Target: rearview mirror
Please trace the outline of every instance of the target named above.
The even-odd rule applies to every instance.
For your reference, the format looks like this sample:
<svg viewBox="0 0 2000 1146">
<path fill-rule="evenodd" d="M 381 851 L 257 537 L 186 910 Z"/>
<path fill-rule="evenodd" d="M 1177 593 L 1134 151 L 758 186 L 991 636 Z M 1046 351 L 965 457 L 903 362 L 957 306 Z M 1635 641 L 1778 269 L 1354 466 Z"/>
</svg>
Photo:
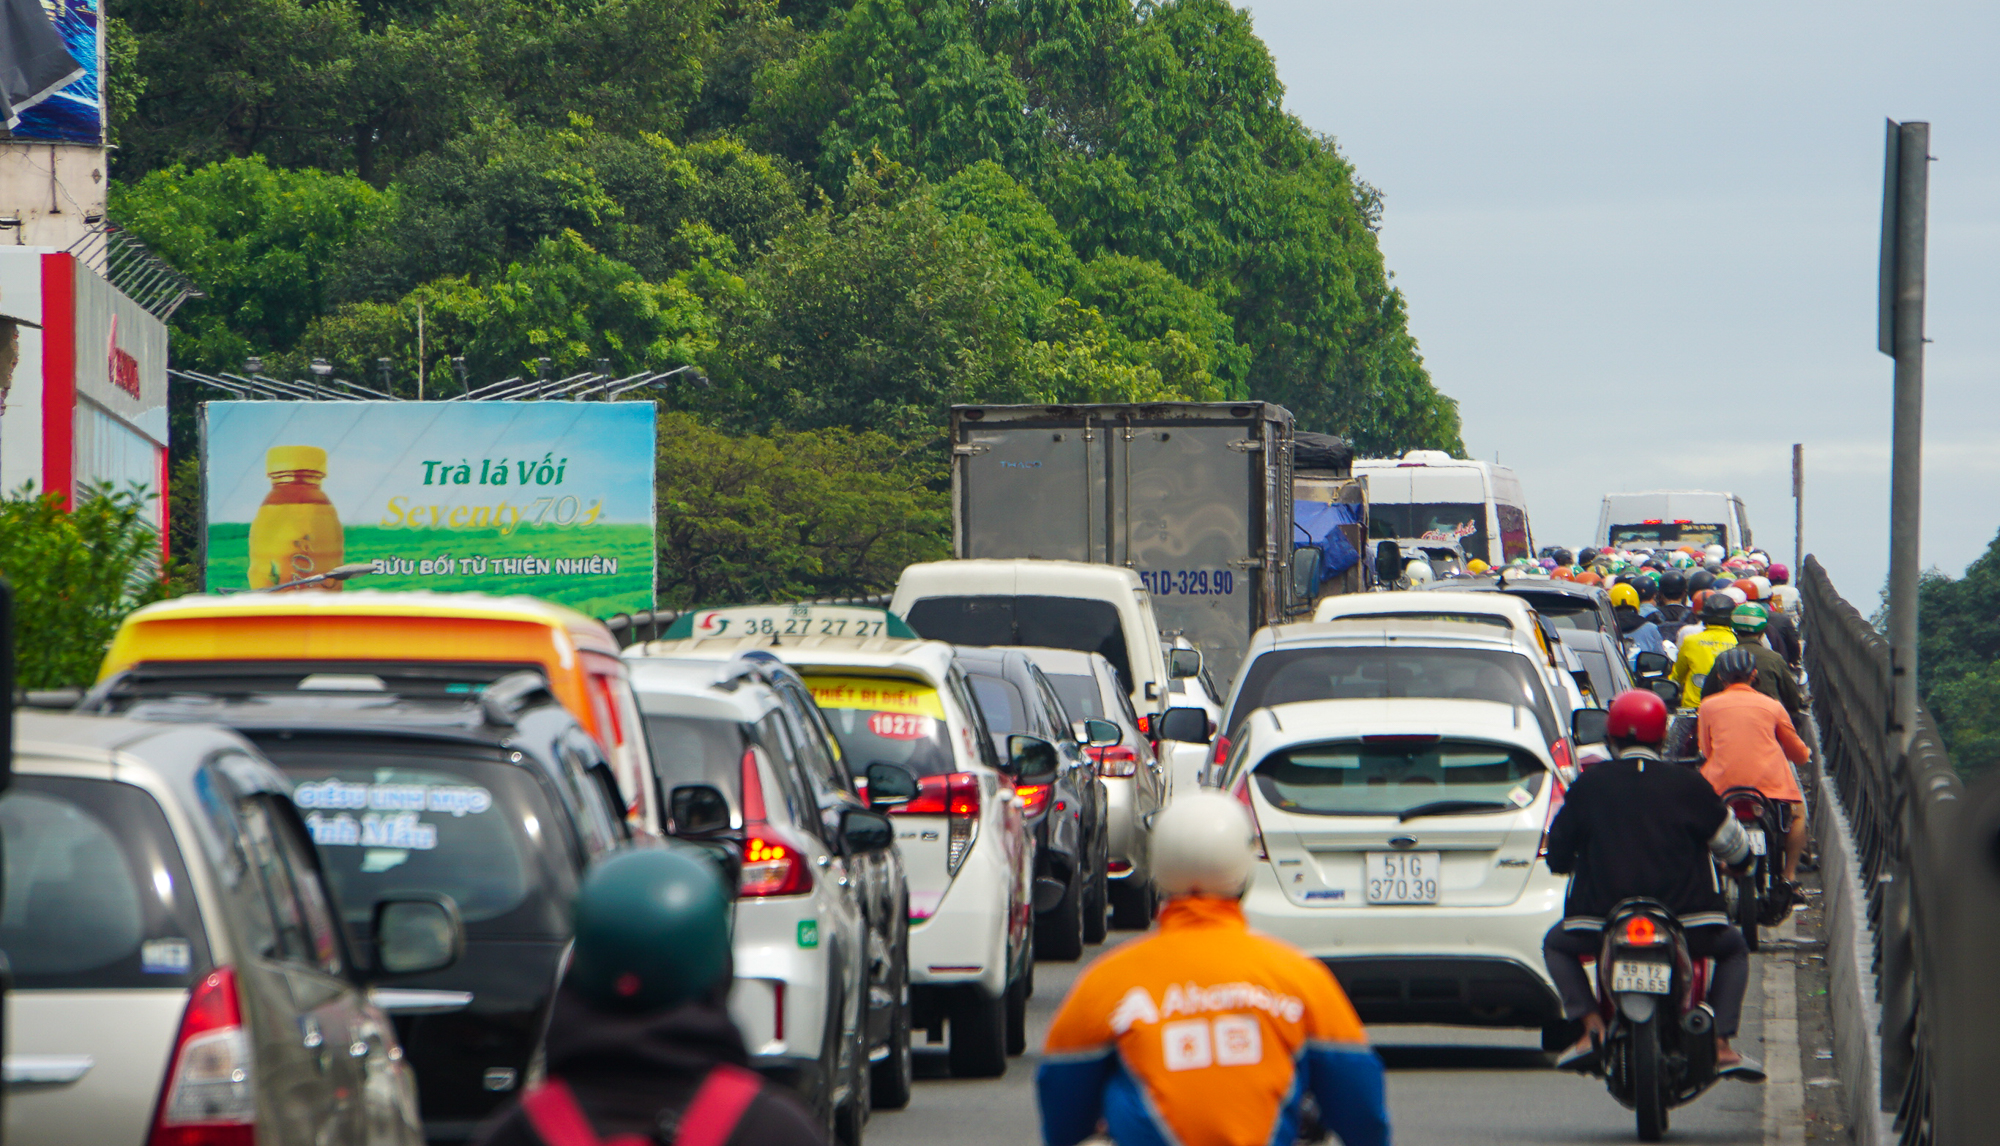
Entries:
<svg viewBox="0 0 2000 1146">
<path fill-rule="evenodd" d="M 1085 743 L 1090 747 L 1107 747 L 1116 745 L 1123 741 L 1123 728 L 1111 721 L 1093 718 L 1083 721 Z"/>
<path fill-rule="evenodd" d="M 1193 678 L 1199 675 L 1203 667 L 1203 655 L 1199 650 L 1175 648 L 1169 651 L 1169 677 L 1177 679 Z"/>
<path fill-rule="evenodd" d="M 877 762 L 869 765 L 864 774 L 867 790 L 867 798 L 870 805 L 877 808 L 898 805 L 909 802 L 918 794 L 918 781 L 909 771 L 895 765 Z"/>
<path fill-rule="evenodd" d="M 1007 737 L 1009 772 L 1018 783 L 1046 783 L 1053 780 L 1059 769 L 1057 752 L 1054 745 L 1040 738 L 1021 734 L 1014 734 Z"/>
<path fill-rule="evenodd" d="M 379 900 L 373 910 L 374 966 L 377 973 L 387 975 L 409 975 L 442 970 L 454 964 L 462 956 L 466 936 L 455 903 L 446 895 L 431 897 L 398 897 Z"/>
<path fill-rule="evenodd" d="M 1400 550 L 1395 542 L 1385 540 L 1378 544 L 1374 562 L 1377 581 L 1384 586 L 1393 586 L 1402 574 L 1403 564 Z"/>
<path fill-rule="evenodd" d="M 1293 550 L 1291 570 L 1291 589 L 1293 600 L 1301 602 L 1311 602 L 1316 594 L 1324 559 L 1324 550 L 1321 546 L 1311 545 L 1297 547 Z"/>
<path fill-rule="evenodd" d="M 1169 708 L 1161 718 L 1159 726 L 1161 739 L 1188 743 L 1205 744 L 1211 741 L 1210 721 L 1204 709 L 1194 707 Z"/>
<path fill-rule="evenodd" d="M 673 835 L 695 837 L 726 831 L 732 825 L 729 804 L 721 791 L 709 784 L 675 786 L 670 795 L 668 832 Z"/>
<path fill-rule="evenodd" d="M 1662 679 L 1651 682 L 1648 686 L 1665 704 L 1670 713 L 1680 706 L 1683 696 L 1682 687 L 1671 680 Z"/>
<path fill-rule="evenodd" d="M 1604 742 L 1607 738 L 1608 710 L 1593 708 L 1581 708 L 1574 711 L 1572 721 L 1573 744 L 1580 745 Z"/>
<path fill-rule="evenodd" d="M 857 808 L 848 808 L 841 818 L 841 833 L 849 855 L 886 850 L 893 842 L 893 828 L 887 816 L 875 811 Z"/>
<path fill-rule="evenodd" d="M 1656 677 L 1663 676 L 1670 671 L 1673 662 L 1662 652 L 1639 652 L 1636 657 L 1634 663 L 1635 674 L 1642 677 Z"/>
</svg>

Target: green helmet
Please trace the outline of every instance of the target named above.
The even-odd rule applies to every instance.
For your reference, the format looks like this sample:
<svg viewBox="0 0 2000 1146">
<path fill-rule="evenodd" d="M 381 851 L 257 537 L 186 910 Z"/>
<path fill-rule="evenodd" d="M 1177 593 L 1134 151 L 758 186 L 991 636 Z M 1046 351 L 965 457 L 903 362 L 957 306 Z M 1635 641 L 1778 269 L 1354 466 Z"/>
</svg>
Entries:
<svg viewBox="0 0 2000 1146">
<path fill-rule="evenodd" d="M 566 982 L 593 1004 L 610 1010 L 660 1011 L 702 995 L 723 981 L 731 967 L 731 897 L 712 860 L 687 850 L 672 848 L 620 852 L 594 865 L 585 875 L 574 906 L 575 931 L 573 959 Z"/>
<path fill-rule="evenodd" d="M 1731 625 L 1734 630 L 1754 634 L 1762 634 L 1767 628 L 1769 621 L 1769 611 L 1759 604 L 1747 603 L 1738 606 L 1731 612 Z"/>
</svg>

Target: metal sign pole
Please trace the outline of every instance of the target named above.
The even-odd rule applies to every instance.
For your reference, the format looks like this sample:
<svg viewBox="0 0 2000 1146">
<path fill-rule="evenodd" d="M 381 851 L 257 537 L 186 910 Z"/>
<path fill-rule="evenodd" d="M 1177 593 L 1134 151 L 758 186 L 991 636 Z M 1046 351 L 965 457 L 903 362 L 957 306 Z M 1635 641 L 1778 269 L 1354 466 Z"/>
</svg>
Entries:
<svg viewBox="0 0 2000 1146">
<path fill-rule="evenodd" d="M 1878 348 L 1895 358 L 1892 446 L 1889 623 L 1893 701 L 1890 731 L 1899 753 L 1907 753 L 1917 725 L 1917 618 L 1921 478 L 1928 139 L 1928 122 L 1888 123 L 1880 318 Z"/>
<path fill-rule="evenodd" d="M 1794 443 L 1792 447 L 1792 493 L 1795 503 L 1795 527 L 1793 577 L 1795 582 L 1802 567 L 1803 555 L 1802 533 L 1803 529 L 1803 443 Z"/>
</svg>

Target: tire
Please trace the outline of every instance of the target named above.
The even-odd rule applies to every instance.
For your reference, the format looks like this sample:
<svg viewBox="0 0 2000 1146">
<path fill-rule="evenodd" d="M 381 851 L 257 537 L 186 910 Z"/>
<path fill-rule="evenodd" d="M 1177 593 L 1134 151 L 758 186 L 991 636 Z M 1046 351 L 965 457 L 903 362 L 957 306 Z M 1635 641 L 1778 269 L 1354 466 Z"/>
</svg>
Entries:
<svg viewBox="0 0 2000 1146">
<path fill-rule="evenodd" d="M 949 1016 L 948 1066 L 952 1076 L 958 1078 L 994 1078 L 1004 1075 L 1007 1065 L 1007 993 L 989 999 L 975 987 L 964 989 L 954 1001 Z"/>
<path fill-rule="evenodd" d="M 1150 879 L 1136 872 L 1111 886 L 1109 893 L 1111 908 L 1111 927 L 1120 930 L 1144 930 L 1150 927 L 1154 912 L 1154 893 Z"/>
<path fill-rule="evenodd" d="M 1641 1142 L 1658 1142 L 1664 1136 L 1668 1124 L 1663 1057 L 1657 1018 L 1632 1025 L 1630 1037 L 1632 1084 L 1637 1135 Z"/>
<path fill-rule="evenodd" d="M 1094 867 L 1094 873 L 1088 882 L 1089 892 L 1085 899 L 1083 940 L 1088 945 L 1101 944 L 1107 937 L 1110 925 L 1107 918 L 1108 906 L 1108 878 L 1106 861 L 1100 860 Z"/>
<path fill-rule="evenodd" d="M 913 1087 L 912 1019 L 906 981 L 899 984 L 901 998 L 891 1022 L 888 1057 L 869 1066 L 871 1102 L 874 1109 L 904 1109 L 910 1101 Z"/>
<path fill-rule="evenodd" d="M 1036 918 L 1034 934 L 1034 958 L 1056 961 L 1074 961 L 1081 957 L 1085 945 L 1083 900 L 1086 884 L 1073 874 L 1069 887 L 1060 903 L 1044 915 Z"/>
<path fill-rule="evenodd" d="M 1031 988 L 1025 973 L 1010 986 L 1006 993 L 1006 1053 L 1010 1056 L 1017 1056 L 1025 1052 L 1027 1042 L 1026 1019 L 1027 1004 Z"/>
<path fill-rule="evenodd" d="M 1741 931 L 1749 951 L 1754 952 L 1759 951 L 1759 917 L 1761 910 L 1761 899 L 1758 893 L 1758 881 L 1753 870 L 1753 874 L 1736 880 L 1735 922 Z M 1760 858 L 1757 866 L 1763 866 Z"/>
</svg>

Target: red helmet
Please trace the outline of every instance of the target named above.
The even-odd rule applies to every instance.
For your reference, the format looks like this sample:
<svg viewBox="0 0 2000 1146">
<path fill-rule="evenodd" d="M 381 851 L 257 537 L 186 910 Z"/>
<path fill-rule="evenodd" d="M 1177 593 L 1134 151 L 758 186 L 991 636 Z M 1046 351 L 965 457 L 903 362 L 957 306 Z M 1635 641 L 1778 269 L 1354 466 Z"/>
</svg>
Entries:
<svg viewBox="0 0 2000 1146">
<path fill-rule="evenodd" d="M 1649 690 L 1634 688 L 1618 695 L 1609 706 L 1606 735 L 1613 741 L 1634 741 L 1656 746 L 1665 740 L 1668 726 L 1668 712 L 1661 698 Z"/>
<path fill-rule="evenodd" d="M 1787 584 L 1789 580 L 1789 572 L 1788 567 L 1782 564 L 1771 564 L 1764 573 L 1773 585 L 1780 585 Z"/>
</svg>

